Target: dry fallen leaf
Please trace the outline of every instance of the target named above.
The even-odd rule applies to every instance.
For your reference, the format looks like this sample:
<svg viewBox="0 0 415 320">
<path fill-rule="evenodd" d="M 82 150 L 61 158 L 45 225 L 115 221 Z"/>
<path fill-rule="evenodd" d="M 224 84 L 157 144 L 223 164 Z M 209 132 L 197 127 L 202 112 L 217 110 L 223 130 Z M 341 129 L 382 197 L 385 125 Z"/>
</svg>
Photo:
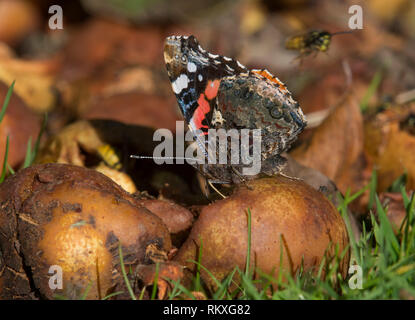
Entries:
<svg viewBox="0 0 415 320">
<path fill-rule="evenodd" d="M 91 155 L 99 158 L 99 149 L 104 146 L 108 146 L 108 142 L 103 139 L 99 131 L 89 121 L 78 121 L 64 128 L 61 132 L 49 139 L 44 147 L 40 151 L 36 159 L 36 163 L 62 163 L 71 164 L 88 167 L 88 159 Z M 128 174 L 117 170 L 108 166 L 101 161 L 97 166 L 89 166 L 106 175 L 128 192 L 133 193 L 137 191 L 135 184 Z"/>
<path fill-rule="evenodd" d="M 368 177 L 363 176 L 365 165 L 365 161 L 363 153 L 363 121 L 359 106 L 353 97 L 352 93 L 348 93 L 344 98 L 339 105 L 334 108 L 329 115 L 319 127 L 315 129 L 310 139 L 291 152 L 290 155 L 301 164 L 319 171 L 335 182 L 340 191 L 344 193 L 350 188 L 352 192 L 356 191 L 362 187 Z"/>
<path fill-rule="evenodd" d="M 158 299 L 161 300 L 165 298 L 168 292 L 168 291 L 172 289 L 170 282 L 167 280 L 172 280 L 177 281 L 181 280 L 184 276 L 183 271 L 183 266 L 175 262 L 169 261 L 170 262 L 159 263 L 159 265 L 154 264 L 146 265 L 138 265 L 136 269 L 136 273 L 139 279 L 143 281 L 144 285 L 147 286 L 152 285 L 157 277 Z"/>
<path fill-rule="evenodd" d="M 29 138 L 31 137 L 32 141 L 32 148 L 38 135 L 40 128 L 40 118 L 32 112 L 17 94 L 12 94 L 5 116 L 0 124 L 0 162 L 3 163 L 6 143 L 6 137 L 9 136 L 9 144 L 8 163 L 13 167 L 21 163 L 25 157 Z M 8 91 L 8 87 L 4 83 L 0 82 L 0 105 L 2 105 Z"/>
<path fill-rule="evenodd" d="M 415 127 L 412 119 L 415 113 L 415 102 L 409 105 L 400 107 L 396 106 L 378 114 L 372 119 L 368 120 L 365 124 L 365 150 L 377 170 L 378 176 L 378 183 L 377 187 L 379 192 L 385 191 L 394 181 L 406 171 L 407 175 L 407 182 L 406 187 L 411 190 L 415 189 L 415 131 L 413 131 Z"/>
<path fill-rule="evenodd" d="M 59 66 L 59 58 L 46 60 L 30 61 L 24 60 L 7 55 L 2 55 L 0 58 L 0 80 L 6 83 L 10 83 L 16 79 L 16 84 L 14 90 L 30 108 L 38 112 L 43 112 L 50 111 L 54 106 L 56 104 L 57 98 L 54 85 L 55 83 L 55 76 L 57 69 Z"/>
</svg>

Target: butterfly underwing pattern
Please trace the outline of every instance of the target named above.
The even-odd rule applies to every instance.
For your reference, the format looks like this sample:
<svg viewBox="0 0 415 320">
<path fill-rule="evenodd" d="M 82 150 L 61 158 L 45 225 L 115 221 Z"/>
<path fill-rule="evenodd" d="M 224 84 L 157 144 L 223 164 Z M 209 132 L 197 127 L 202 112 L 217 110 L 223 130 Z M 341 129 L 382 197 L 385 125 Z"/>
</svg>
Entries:
<svg viewBox="0 0 415 320">
<path fill-rule="evenodd" d="M 265 69 L 256 69 L 250 70 L 238 61 L 228 57 L 210 53 L 202 48 L 194 36 L 171 36 L 165 40 L 164 57 L 169 78 L 180 109 L 189 128 L 193 133 L 199 146 L 207 157 L 207 145 L 200 137 L 208 134 L 208 129 L 223 129 L 227 130 L 236 129 L 260 129 L 261 135 L 261 173 L 272 175 L 279 173 L 286 160 L 280 154 L 287 150 L 292 143 L 303 130 L 306 125 L 305 117 L 299 105 L 292 97 L 286 86 L 276 77 Z M 252 178 L 241 173 L 242 164 L 211 164 L 207 162 L 195 165 L 208 179 L 228 183 L 238 183 L 246 179 Z"/>
</svg>

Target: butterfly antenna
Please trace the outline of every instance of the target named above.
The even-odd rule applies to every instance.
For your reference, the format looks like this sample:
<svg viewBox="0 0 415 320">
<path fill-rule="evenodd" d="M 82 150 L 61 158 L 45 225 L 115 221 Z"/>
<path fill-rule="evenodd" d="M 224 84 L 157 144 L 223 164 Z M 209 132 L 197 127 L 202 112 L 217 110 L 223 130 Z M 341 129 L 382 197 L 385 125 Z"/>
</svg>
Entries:
<svg viewBox="0 0 415 320">
<path fill-rule="evenodd" d="M 163 160 L 172 160 L 170 159 L 177 160 L 177 159 L 184 160 L 189 160 L 193 161 L 196 159 L 192 158 L 182 157 L 178 157 L 170 156 L 172 157 L 167 156 L 163 157 L 147 156 L 134 155 L 130 155 L 130 158 L 138 159 L 142 159 Z"/>
</svg>

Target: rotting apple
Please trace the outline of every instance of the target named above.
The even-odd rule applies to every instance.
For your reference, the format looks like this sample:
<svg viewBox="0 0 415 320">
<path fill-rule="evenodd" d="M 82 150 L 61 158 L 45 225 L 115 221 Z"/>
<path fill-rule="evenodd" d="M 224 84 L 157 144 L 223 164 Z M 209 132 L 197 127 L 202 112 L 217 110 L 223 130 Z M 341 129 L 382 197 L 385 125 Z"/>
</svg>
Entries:
<svg viewBox="0 0 415 320">
<path fill-rule="evenodd" d="M 79 299 L 86 293 L 86 298 L 91 299 L 103 298 L 124 284 L 120 265 L 119 244 L 123 253 L 123 261 L 127 268 L 140 264 L 152 264 L 147 248 L 151 246 L 162 252 L 169 252 L 171 248 L 171 241 L 168 229 L 160 218 L 136 203 L 133 197 L 104 175 L 93 170 L 71 165 L 57 164 L 45 164 L 27 168 L 8 178 L 0 187 L 0 255 L 2 259 L 2 272 L 0 272 L 0 299 L 22 299 L 41 298 L 52 299 L 57 294 L 72 299 Z M 55 270 L 61 270 L 62 288 L 59 288 L 59 273 Z"/>
<path fill-rule="evenodd" d="M 248 182 L 248 187 L 242 184 L 226 199 L 217 201 L 203 208 L 198 219 L 194 224 L 187 240 L 179 250 L 175 260 L 194 271 L 196 267 L 194 261 L 198 260 L 199 251 L 201 247 L 201 276 L 210 289 L 215 290 L 216 284 L 212 277 L 206 272 L 205 267 L 220 282 L 236 267 L 244 271 L 246 264 L 248 241 L 248 208 L 251 213 L 251 250 L 250 263 L 252 270 L 259 270 L 277 278 L 280 265 L 281 249 L 283 253 L 282 268 L 293 275 L 302 266 L 305 271 L 316 271 L 325 257 L 327 261 L 343 255 L 340 261 L 339 270 L 346 277 L 349 258 L 347 229 L 341 216 L 332 203 L 320 193 L 302 181 L 277 176 L 272 178 L 263 178 Z"/>
</svg>

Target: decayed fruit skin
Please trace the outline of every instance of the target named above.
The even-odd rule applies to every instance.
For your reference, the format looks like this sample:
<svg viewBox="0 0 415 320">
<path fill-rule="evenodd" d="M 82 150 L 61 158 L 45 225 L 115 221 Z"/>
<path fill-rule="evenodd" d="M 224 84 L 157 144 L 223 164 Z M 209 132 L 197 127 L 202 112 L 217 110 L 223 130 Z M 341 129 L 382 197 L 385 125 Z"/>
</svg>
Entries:
<svg viewBox="0 0 415 320">
<path fill-rule="evenodd" d="M 280 263 L 280 239 L 282 239 L 283 255 L 283 268 L 293 273 L 299 268 L 303 258 L 304 270 L 310 270 L 318 267 L 331 242 L 334 245 L 327 253 L 332 256 L 336 243 L 340 252 L 344 251 L 348 244 L 348 235 L 343 219 L 333 205 L 320 193 L 301 181 L 289 179 L 281 176 L 271 178 L 264 178 L 249 182 L 250 190 L 242 184 L 232 196 L 209 205 L 203 209 L 199 218 L 194 224 L 190 235 L 177 254 L 175 260 L 194 270 L 195 265 L 187 260 L 197 260 L 198 254 L 198 248 L 202 247 L 202 259 L 201 264 L 206 268 L 220 281 L 237 266 L 242 270 L 245 269 L 248 239 L 247 218 L 247 208 L 251 211 L 252 217 L 251 238 L 251 265 L 269 274 L 273 272 L 277 276 Z M 340 270 L 345 277 L 349 260 L 348 251 L 340 264 Z M 213 279 L 202 270 L 202 278 L 211 288 L 215 287 Z"/>
<path fill-rule="evenodd" d="M 145 264 L 150 262 L 145 252 L 148 245 L 154 245 L 166 253 L 172 248 L 169 232 L 162 220 L 136 203 L 134 198 L 104 175 L 93 170 L 70 165 L 58 164 L 37 165 L 21 171 L 8 179 L 0 187 L 0 249 L 3 271 L 0 275 L 0 298 L 6 299 L 53 298 L 56 293 L 72 299 L 79 299 L 86 289 L 91 284 L 87 299 L 103 298 L 113 288 L 124 285 L 119 266 L 118 243 L 122 245 L 124 261 L 125 265 Z M 63 290 L 50 290 L 49 281 L 51 276 L 48 272 L 51 265 L 61 266 L 63 273 Z"/>
</svg>

